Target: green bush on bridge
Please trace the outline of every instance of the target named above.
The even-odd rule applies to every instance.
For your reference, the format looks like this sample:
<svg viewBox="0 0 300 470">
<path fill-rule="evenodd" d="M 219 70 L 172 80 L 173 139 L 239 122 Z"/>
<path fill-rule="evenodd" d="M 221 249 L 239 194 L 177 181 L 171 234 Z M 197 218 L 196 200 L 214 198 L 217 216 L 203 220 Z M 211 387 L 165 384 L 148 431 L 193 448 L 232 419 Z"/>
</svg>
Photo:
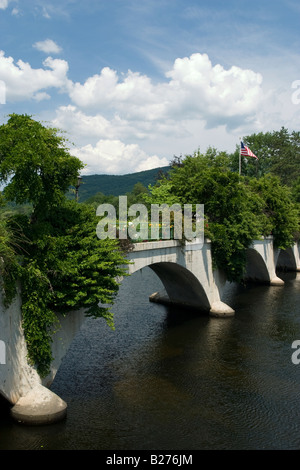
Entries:
<svg viewBox="0 0 300 470">
<path fill-rule="evenodd" d="M 240 281 L 243 277 L 246 265 L 246 250 L 254 239 L 258 239 L 264 236 L 273 235 L 275 245 L 283 249 L 292 245 L 298 232 L 299 220 L 296 205 L 292 201 L 291 189 L 281 184 L 279 178 L 270 174 L 258 179 L 240 176 L 238 173 L 231 171 L 231 158 L 224 152 L 218 152 L 210 147 L 205 155 L 199 152 L 175 159 L 171 173 L 158 181 L 156 185 L 150 188 L 150 196 L 146 196 L 147 203 L 160 204 L 167 203 L 170 207 L 173 203 L 188 204 L 204 204 L 206 220 L 205 227 L 205 235 L 211 239 L 214 265 L 224 271 L 229 281 Z"/>
</svg>

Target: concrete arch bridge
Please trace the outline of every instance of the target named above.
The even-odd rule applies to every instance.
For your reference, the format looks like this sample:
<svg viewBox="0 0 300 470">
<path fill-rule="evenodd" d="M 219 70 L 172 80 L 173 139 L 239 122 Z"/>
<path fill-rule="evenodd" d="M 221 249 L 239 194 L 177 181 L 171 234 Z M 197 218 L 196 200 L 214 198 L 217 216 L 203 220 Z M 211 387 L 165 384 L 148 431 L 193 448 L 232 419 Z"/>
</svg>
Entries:
<svg viewBox="0 0 300 470">
<path fill-rule="evenodd" d="M 28 424 L 43 424 L 57 421 L 66 416 L 67 405 L 62 399 L 49 390 L 62 360 L 75 336 L 85 319 L 84 311 L 78 311 L 63 317 L 59 317 L 61 327 L 53 336 L 52 348 L 54 360 L 51 367 L 51 372 L 46 378 L 41 379 L 35 368 L 27 363 L 27 349 L 22 327 L 21 304 L 20 292 L 11 306 L 7 309 L 0 307 L 0 394 L 4 396 L 12 406 L 11 411 L 12 417 L 17 421 Z M 213 269 L 211 247 L 209 239 L 203 242 L 196 240 L 183 244 L 176 240 L 149 242 L 135 244 L 133 250 L 128 256 L 131 263 L 128 267 L 129 275 L 147 266 L 159 276 L 166 290 L 162 293 L 154 293 L 149 300 L 182 305 L 203 311 L 215 317 L 231 317 L 235 313 L 231 307 L 222 302 L 222 295 L 227 280 L 221 270 Z M 275 274 L 278 267 L 293 271 L 300 271 L 300 257 L 298 244 L 284 251 L 274 249 L 272 236 L 261 240 L 255 240 L 247 252 L 247 263 L 246 280 L 284 287 L 284 282 Z"/>
<path fill-rule="evenodd" d="M 128 258 L 133 261 L 129 268 L 129 273 L 131 274 L 147 266 L 155 272 L 163 283 L 165 291 L 152 294 L 150 300 L 170 304 L 182 305 L 208 312 L 211 315 L 218 317 L 232 316 L 234 312 L 231 307 L 221 301 L 226 281 L 224 273 L 218 269 L 213 269 L 211 243 L 208 239 L 203 243 L 199 240 L 187 242 L 182 246 L 177 239 L 157 242 L 147 242 L 136 244 L 133 251 Z M 277 286 L 284 286 L 284 281 L 277 276 L 276 271 L 279 268 L 295 271 L 300 271 L 299 248 L 297 244 L 285 251 L 273 249 L 273 237 L 268 237 L 261 240 L 255 240 L 246 252 L 247 264 L 245 280 Z"/>
</svg>

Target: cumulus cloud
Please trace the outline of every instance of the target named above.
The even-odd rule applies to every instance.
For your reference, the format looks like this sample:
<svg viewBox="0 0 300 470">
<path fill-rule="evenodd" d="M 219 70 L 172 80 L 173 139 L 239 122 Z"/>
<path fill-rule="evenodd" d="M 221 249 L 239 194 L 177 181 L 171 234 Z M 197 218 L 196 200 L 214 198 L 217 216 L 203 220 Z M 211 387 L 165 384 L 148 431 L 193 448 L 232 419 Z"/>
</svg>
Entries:
<svg viewBox="0 0 300 470">
<path fill-rule="evenodd" d="M 33 44 L 33 47 L 40 51 L 44 52 L 47 54 L 52 54 L 50 53 L 56 54 L 60 53 L 62 49 L 62 48 L 55 43 L 52 39 L 47 39 L 43 41 L 39 41 Z"/>
<path fill-rule="evenodd" d="M 93 114 L 85 112 L 73 105 L 61 106 L 56 110 L 56 116 L 52 121 L 55 127 L 65 129 L 69 131 L 82 141 L 94 139 L 116 139 L 128 141 L 144 141 L 148 139 L 158 139 L 164 136 L 174 136 L 174 132 L 177 137 L 182 137 L 188 134 L 184 125 L 180 122 L 170 121 L 164 120 L 155 122 L 151 122 L 146 119 L 124 119 L 118 113 L 111 116 L 106 116 L 97 112 Z"/>
<path fill-rule="evenodd" d="M 95 146 L 89 144 L 80 148 L 76 148 L 71 152 L 82 160 L 86 165 L 86 167 L 81 174 L 125 174 L 156 168 L 162 166 L 167 166 L 169 163 L 166 158 L 161 158 L 156 155 L 149 156 L 136 144 L 131 144 L 127 145 L 118 140 L 100 139 Z"/>
<path fill-rule="evenodd" d="M 13 8 L 11 14 L 14 16 L 20 16 L 21 14 L 20 10 L 17 8 Z"/>
<path fill-rule="evenodd" d="M 75 104 L 81 107 L 88 108 L 93 108 L 112 109 L 123 112 L 125 116 L 132 118 L 147 115 L 147 119 L 151 120 L 161 116 L 164 106 L 161 100 L 163 94 L 160 85 L 154 87 L 149 77 L 128 71 L 127 75 L 123 76 L 123 80 L 119 81 L 118 73 L 108 67 L 104 67 L 100 74 L 89 77 L 83 85 L 79 83 L 74 84 L 70 93 L 70 97 Z"/>
<path fill-rule="evenodd" d="M 56 88 L 62 91 L 68 90 L 70 83 L 67 77 L 68 69 L 68 64 L 66 61 L 49 57 L 43 62 L 44 68 L 33 69 L 30 64 L 20 60 L 15 63 L 13 57 L 5 57 L 4 51 L 0 51 L 0 79 L 6 84 L 6 96 L 7 100 L 12 102 L 29 99 L 40 99 L 50 97 L 44 90 L 51 88 Z"/>
<path fill-rule="evenodd" d="M 263 94 L 261 86 L 262 82 L 262 76 L 250 70 L 245 70 L 235 66 L 226 71 L 220 64 L 213 66 L 211 62 L 206 54 L 193 54 L 190 58 L 176 59 L 172 70 L 165 75 L 171 79 L 170 86 L 179 93 L 181 104 L 181 109 L 188 109 L 189 114 L 199 114 L 207 120 L 207 122 L 214 121 L 221 124 L 230 118 L 238 116 L 246 118 L 255 112 L 258 108 L 259 104 L 263 98 Z"/>
<path fill-rule="evenodd" d="M 194 141 L 195 146 L 185 151 L 194 152 L 202 142 L 201 134 L 204 128 L 223 130 L 221 134 L 227 137 L 231 129 L 241 130 L 244 124 L 249 130 L 250 123 L 256 124 L 257 111 L 264 98 L 262 87 L 262 78 L 260 74 L 234 66 L 227 69 L 218 64 L 214 67 L 206 54 L 194 54 L 189 57 L 176 59 L 171 70 L 167 71 L 165 80 L 155 83 L 147 76 L 131 71 L 120 75 L 109 67 L 103 68 L 99 73 L 87 78 L 84 83 L 72 83 L 68 89 L 73 104 L 59 107 L 53 122 L 56 127 L 66 129 L 80 141 L 81 147 L 76 149 L 78 156 L 87 164 L 87 173 L 126 173 L 168 165 L 175 150 L 178 155 L 182 149 L 177 146 Z M 156 153 L 159 146 L 161 155 L 165 154 L 168 158 L 160 157 Z"/>
<path fill-rule="evenodd" d="M 84 83 L 74 82 L 68 79 L 68 61 L 47 57 L 40 68 L 34 68 L 28 63 L 5 56 L 4 52 L 0 50 L 0 81 L 6 85 L 6 101 L 14 102 L 24 100 L 49 101 L 51 97 L 51 90 L 55 89 L 69 97 L 70 102 L 57 108 L 52 124 L 56 127 L 67 131 L 70 139 L 76 141 L 76 153 L 87 166 L 85 174 L 100 173 L 123 174 L 168 165 L 172 155 L 196 150 L 202 143 L 203 129 L 222 130 L 223 136 L 232 135 L 231 129 L 239 132 L 246 125 L 246 136 L 251 126 L 259 125 L 258 119 L 266 98 L 263 92 L 261 75 L 251 70 L 246 70 L 236 66 L 226 69 L 219 64 L 213 65 L 206 54 L 194 54 L 189 57 L 177 58 L 172 67 L 160 82 L 155 82 L 149 77 L 136 72 L 129 71 L 122 75 L 108 67 L 103 68 L 99 73 L 87 78 Z M 54 41 L 47 40 L 33 45 L 40 51 L 57 53 L 59 48 Z M 192 141 L 194 148 L 186 148 Z"/>
<path fill-rule="evenodd" d="M 115 138 L 115 133 L 112 122 L 99 114 L 94 115 L 94 116 L 86 114 L 73 105 L 68 105 L 66 106 L 60 106 L 56 111 L 56 116 L 52 121 L 55 127 L 59 128 L 72 130 L 72 133 L 78 137 L 82 138 L 86 137 L 89 141 L 92 138 Z"/>
<path fill-rule="evenodd" d="M 8 0 L 0 0 L 0 9 L 6 9 L 8 6 L 8 2 L 9 4 Z"/>
<path fill-rule="evenodd" d="M 80 107 L 92 110 L 100 107 L 104 110 L 117 112 L 123 119 L 132 120 L 143 120 L 149 122 L 176 120 L 180 117 L 186 119 L 192 118 L 205 120 L 208 126 L 225 124 L 231 127 L 235 125 L 236 118 L 247 119 L 256 111 L 263 97 L 262 86 L 262 76 L 254 71 L 241 69 L 235 65 L 227 70 L 219 64 L 213 66 L 207 55 L 198 53 L 188 57 L 176 59 L 171 70 L 166 73 L 166 81 L 154 84 L 149 77 L 130 71 L 126 74 L 119 77 L 117 72 L 107 67 L 103 68 L 100 73 L 88 78 L 83 84 L 75 83 L 71 86 L 70 95 L 73 102 Z"/>
<path fill-rule="evenodd" d="M 49 89 L 53 87 L 68 94 L 74 106 L 60 111 L 60 118 L 64 114 L 64 119 L 71 119 L 82 124 L 84 128 L 97 130 L 99 138 L 104 136 L 112 139 L 130 135 L 142 140 L 154 132 L 158 135 L 175 132 L 184 135 L 186 131 L 181 123 L 193 119 L 205 122 L 207 127 L 216 127 L 222 125 L 232 129 L 252 119 L 263 99 L 262 78 L 260 74 L 234 66 L 227 70 L 219 64 L 213 66 L 206 54 L 194 54 L 189 57 L 176 59 L 171 70 L 166 73 L 166 80 L 154 84 L 148 76 L 130 71 L 120 76 L 113 70 L 108 67 L 103 68 L 100 73 L 87 78 L 83 84 L 68 80 L 68 64 L 65 60 L 48 57 L 43 63 L 44 68 L 33 69 L 29 64 L 20 60 L 15 63 L 12 57 L 5 57 L 4 52 L 0 51 L 0 79 L 7 84 L 7 99 L 13 101 L 31 98 L 39 100 L 49 98 Z M 61 49 L 52 39 L 33 44 L 39 50 L 56 53 Z"/>
</svg>

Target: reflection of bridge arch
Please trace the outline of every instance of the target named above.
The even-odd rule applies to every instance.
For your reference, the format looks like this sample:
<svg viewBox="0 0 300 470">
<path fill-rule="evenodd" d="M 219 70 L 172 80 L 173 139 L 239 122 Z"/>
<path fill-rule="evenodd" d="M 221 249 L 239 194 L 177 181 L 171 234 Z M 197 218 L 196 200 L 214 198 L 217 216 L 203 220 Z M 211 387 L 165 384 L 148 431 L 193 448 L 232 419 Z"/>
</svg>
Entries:
<svg viewBox="0 0 300 470">
<path fill-rule="evenodd" d="M 200 282 L 194 274 L 186 268 L 174 262 L 158 262 L 148 265 L 157 275 L 160 279 L 164 286 L 168 297 L 168 303 L 185 305 L 192 308 L 203 309 L 203 311 L 210 311 L 210 303 L 203 287 Z M 162 301 L 163 299 L 160 295 L 158 300 Z M 155 300 L 155 295 L 152 299 Z"/>
</svg>

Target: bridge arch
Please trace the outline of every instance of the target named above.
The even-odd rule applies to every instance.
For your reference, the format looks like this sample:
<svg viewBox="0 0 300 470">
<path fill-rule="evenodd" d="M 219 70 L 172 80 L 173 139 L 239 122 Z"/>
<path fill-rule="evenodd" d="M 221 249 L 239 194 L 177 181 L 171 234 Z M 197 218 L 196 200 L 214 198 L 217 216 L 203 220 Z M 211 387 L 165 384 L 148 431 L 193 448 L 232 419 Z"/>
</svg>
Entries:
<svg viewBox="0 0 300 470">
<path fill-rule="evenodd" d="M 292 247 L 291 247 L 284 250 L 280 250 L 277 261 L 276 266 L 277 268 L 288 271 L 297 271 L 297 262 L 294 251 L 293 251 Z"/>
<path fill-rule="evenodd" d="M 245 279 L 251 281 L 263 283 L 268 283 L 271 281 L 269 271 L 265 261 L 261 254 L 254 248 L 248 248 L 246 252 L 246 268 Z"/>
<path fill-rule="evenodd" d="M 147 266 L 155 272 L 160 279 L 164 287 L 168 297 L 165 300 L 160 292 L 156 294 L 158 300 L 160 301 L 167 300 L 167 303 L 186 306 L 192 308 L 197 308 L 197 310 L 210 311 L 210 303 L 203 287 L 195 275 L 188 269 L 174 262 L 157 262 Z M 151 300 L 156 300 L 154 295 Z"/>
</svg>

